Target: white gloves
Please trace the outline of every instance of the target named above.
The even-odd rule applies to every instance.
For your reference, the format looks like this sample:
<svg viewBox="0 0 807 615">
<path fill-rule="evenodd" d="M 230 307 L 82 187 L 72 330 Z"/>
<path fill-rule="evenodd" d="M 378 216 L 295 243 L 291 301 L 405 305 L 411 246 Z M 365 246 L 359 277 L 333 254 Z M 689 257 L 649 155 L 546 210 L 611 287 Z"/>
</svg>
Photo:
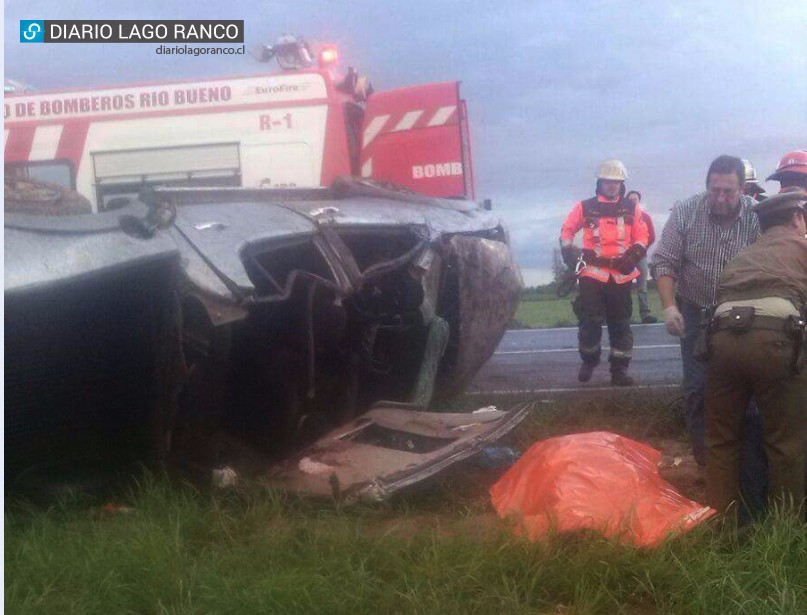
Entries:
<svg viewBox="0 0 807 615">
<path fill-rule="evenodd" d="M 684 320 L 683 316 L 675 305 L 673 305 L 663 309 L 665 320 L 666 331 L 671 335 L 683 338 L 685 329 Z"/>
</svg>

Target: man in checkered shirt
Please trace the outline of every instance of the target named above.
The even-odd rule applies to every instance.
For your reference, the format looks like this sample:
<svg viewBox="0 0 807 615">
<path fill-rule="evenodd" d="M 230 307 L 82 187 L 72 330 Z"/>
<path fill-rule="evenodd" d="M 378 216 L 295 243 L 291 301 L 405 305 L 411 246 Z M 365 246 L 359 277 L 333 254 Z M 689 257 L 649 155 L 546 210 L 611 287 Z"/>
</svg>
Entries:
<svg viewBox="0 0 807 615">
<path fill-rule="evenodd" d="M 757 203 L 752 197 L 742 194 L 745 178 L 744 164 L 740 158 L 723 155 L 712 162 L 707 173 L 706 190 L 676 203 L 664 228 L 652 264 L 653 276 L 656 280 L 664 311 L 666 328 L 669 333 L 680 338 L 683 372 L 682 386 L 685 403 L 687 428 L 692 439 L 694 457 L 700 466 L 705 465 L 705 421 L 704 394 L 706 378 L 705 366 L 694 359 L 693 354 L 703 309 L 714 303 L 719 276 L 727 263 L 743 248 L 757 240 L 760 233 L 757 217 L 751 208 Z"/>
</svg>

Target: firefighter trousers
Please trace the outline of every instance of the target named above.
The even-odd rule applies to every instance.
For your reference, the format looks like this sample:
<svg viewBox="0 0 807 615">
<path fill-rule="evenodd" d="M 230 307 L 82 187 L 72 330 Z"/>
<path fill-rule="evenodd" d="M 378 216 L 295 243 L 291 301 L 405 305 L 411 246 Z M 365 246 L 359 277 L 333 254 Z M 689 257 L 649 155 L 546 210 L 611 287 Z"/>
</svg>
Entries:
<svg viewBox="0 0 807 615">
<path fill-rule="evenodd" d="M 580 356 L 585 363 L 595 364 L 599 362 L 601 354 L 602 325 L 607 324 L 611 349 L 609 359 L 612 371 L 626 369 L 632 356 L 633 336 L 630 326 L 633 305 L 630 283 L 618 284 L 611 277 L 606 284 L 588 277 L 581 277 L 579 283 L 579 293 L 572 305 L 579 322 L 578 337 Z"/>
<path fill-rule="evenodd" d="M 707 370 L 706 399 L 706 467 L 708 504 L 722 512 L 731 511 L 731 504 L 738 501 L 743 433 L 743 419 L 750 397 L 754 395 L 761 414 L 764 444 L 768 462 L 769 498 L 780 503 L 801 503 L 805 494 L 805 458 L 807 447 L 807 370 L 796 376 L 792 368 L 794 349 L 793 339 L 787 333 L 760 329 L 751 329 L 743 334 L 724 329 L 713 334 L 710 343 L 711 354 Z"/>
</svg>

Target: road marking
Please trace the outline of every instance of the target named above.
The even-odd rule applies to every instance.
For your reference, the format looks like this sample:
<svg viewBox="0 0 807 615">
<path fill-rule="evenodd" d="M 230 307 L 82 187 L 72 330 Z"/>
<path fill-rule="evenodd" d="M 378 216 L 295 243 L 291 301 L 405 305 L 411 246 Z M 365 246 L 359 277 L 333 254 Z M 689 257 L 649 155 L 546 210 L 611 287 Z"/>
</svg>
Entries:
<svg viewBox="0 0 807 615">
<path fill-rule="evenodd" d="M 571 326 L 567 327 L 544 328 L 524 329 L 508 329 L 504 334 L 513 333 L 520 333 L 529 332 L 536 333 L 558 331 L 578 330 L 578 326 Z M 664 326 L 666 323 L 654 323 L 650 324 L 632 323 L 630 328 L 639 327 L 647 328 Z"/>
<path fill-rule="evenodd" d="M 649 385 L 635 385 L 628 387 L 617 387 L 613 386 L 601 387 L 579 387 L 531 389 L 488 390 L 470 391 L 464 394 L 470 396 L 489 395 L 512 395 L 561 393 L 578 392 L 608 392 L 639 390 L 664 389 L 680 388 L 681 384 L 661 384 Z"/>
<path fill-rule="evenodd" d="M 493 355 L 535 354 L 555 353 L 572 352 L 578 352 L 578 348 L 562 348 L 560 349 L 547 349 L 525 350 L 501 351 L 496 351 Z M 655 345 L 642 345 L 633 347 L 634 350 L 641 349 L 658 349 L 673 348 L 680 349 L 680 344 L 657 344 Z M 603 346 L 602 350 L 610 350 L 609 346 Z"/>
</svg>

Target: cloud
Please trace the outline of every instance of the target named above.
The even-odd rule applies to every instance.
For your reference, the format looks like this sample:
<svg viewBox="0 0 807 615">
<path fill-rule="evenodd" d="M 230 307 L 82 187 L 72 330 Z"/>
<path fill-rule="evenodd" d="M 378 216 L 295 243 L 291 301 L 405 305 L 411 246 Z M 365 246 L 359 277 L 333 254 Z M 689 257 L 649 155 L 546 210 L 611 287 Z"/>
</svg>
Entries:
<svg viewBox="0 0 807 615">
<path fill-rule="evenodd" d="M 593 194 L 593 176 L 600 160 L 617 156 L 628 165 L 631 186 L 644 192 L 650 212 L 661 215 L 676 201 L 702 189 L 706 167 L 714 157 L 725 152 L 750 158 L 764 177 L 771 172 L 784 152 L 807 145 L 807 23 L 801 3 L 778 4 L 775 9 L 756 0 L 691 0 L 673 3 L 641 3 L 618 0 L 479 2 L 415 0 L 405 3 L 299 1 L 295 3 L 233 0 L 227 3 L 143 0 L 127 7 L 100 7 L 95 0 L 6 2 L 5 63 L 7 75 L 45 89 L 267 71 L 249 57 L 157 58 L 151 45 L 19 45 L 18 20 L 26 18 L 245 18 L 248 44 L 272 42 L 282 32 L 295 32 L 311 40 L 338 44 L 343 61 L 370 76 L 377 90 L 458 78 L 469 104 L 477 193 L 491 199 L 510 225 L 518 259 L 528 267 L 549 263 L 561 220 L 573 203 Z"/>
</svg>

